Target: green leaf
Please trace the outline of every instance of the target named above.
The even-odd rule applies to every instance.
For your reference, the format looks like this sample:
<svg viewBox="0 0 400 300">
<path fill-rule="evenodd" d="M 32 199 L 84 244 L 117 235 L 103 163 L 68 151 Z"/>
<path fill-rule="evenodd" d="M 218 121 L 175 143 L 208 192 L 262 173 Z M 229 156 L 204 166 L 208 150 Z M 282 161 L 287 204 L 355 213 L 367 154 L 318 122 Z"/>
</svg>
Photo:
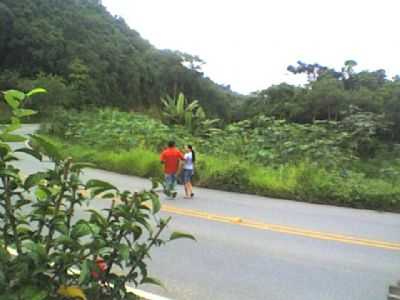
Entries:
<svg viewBox="0 0 400 300">
<path fill-rule="evenodd" d="M 21 148 L 14 151 L 16 152 L 20 152 L 25 153 L 34 157 L 40 161 L 42 161 L 42 155 L 37 151 L 33 150 L 29 148 Z"/>
<path fill-rule="evenodd" d="M 99 225 L 104 228 L 107 226 L 107 221 L 105 217 L 100 213 L 97 211 L 93 209 L 90 209 L 86 211 L 91 213 L 91 217 L 90 218 L 91 222 L 95 222 Z"/>
<path fill-rule="evenodd" d="M 36 94 L 43 93 L 47 93 L 47 90 L 43 88 L 36 88 L 27 93 L 27 96 L 30 97 Z"/>
<path fill-rule="evenodd" d="M 11 148 L 8 144 L 2 143 L 0 143 L 0 156 L 3 157 L 7 155 L 12 149 Z"/>
<path fill-rule="evenodd" d="M 57 223 L 54 226 L 57 232 L 58 232 L 62 234 L 67 235 L 68 233 L 68 229 L 67 225 L 61 222 Z"/>
<path fill-rule="evenodd" d="M 1 141 L 10 143 L 13 142 L 23 142 L 27 139 L 24 137 L 19 135 L 15 135 L 6 133 L 0 135 L 0 139 Z"/>
<path fill-rule="evenodd" d="M 29 109 L 16 109 L 12 112 L 19 118 L 21 118 L 29 116 L 36 114 L 37 114 L 37 111 L 36 111 Z"/>
<path fill-rule="evenodd" d="M 84 220 L 80 220 L 75 224 L 74 225 L 72 229 L 71 236 L 74 239 L 93 234 L 94 235 L 99 234 L 100 230 L 101 232 L 100 227 L 95 224 L 90 223 Z"/>
<path fill-rule="evenodd" d="M 35 197 L 40 201 L 42 201 L 46 199 L 50 194 L 50 192 L 42 188 L 37 188 L 35 192 Z"/>
<path fill-rule="evenodd" d="M 194 236 L 190 234 L 177 231 L 176 231 L 172 233 L 169 239 L 171 241 L 177 239 L 185 238 L 186 239 L 190 239 L 196 241 L 196 240 Z"/>
<path fill-rule="evenodd" d="M 128 245 L 124 244 L 120 244 L 119 246 L 118 244 L 118 251 L 119 255 L 124 261 L 128 261 L 130 257 L 130 249 Z"/>
<path fill-rule="evenodd" d="M 112 198 L 116 196 L 114 195 L 111 197 L 111 193 L 108 193 L 104 194 L 102 193 L 104 193 L 110 190 L 107 186 L 106 188 L 94 188 L 90 189 L 91 193 L 91 197 L 94 198 L 99 195 L 102 194 L 101 196 L 102 198 Z"/>
<path fill-rule="evenodd" d="M 159 286 L 165 289 L 165 287 L 160 280 L 156 279 L 157 278 L 147 277 L 146 275 L 146 277 L 142 279 L 141 284 L 151 284 Z"/>
<path fill-rule="evenodd" d="M 34 261 L 36 265 L 36 266 L 40 266 L 41 264 L 47 260 L 47 256 L 45 248 L 43 244 L 32 242 L 30 242 L 26 244 L 25 247 L 29 252 L 27 253 Z"/>
<path fill-rule="evenodd" d="M 89 180 L 86 184 L 86 189 L 93 189 L 93 188 L 97 189 L 101 189 L 104 191 L 110 190 L 114 190 L 118 191 L 118 189 L 110 183 L 100 180 L 92 179 L 94 180 Z"/>
<path fill-rule="evenodd" d="M 38 135 L 32 135 L 31 138 L 39 147 L 39 150 L 42 150 L 44 153 L 46 155 L 56 162 L 60 161 L 62 160 L 62 156 L 59 150 L 56 145 L 51 142 L 47 140 L 43 137 Z"/>
<path fill-rule="evenodd" d="M 17 230 L 18 234 L 31 234 L 32 232 L 33 231 L 29 228 L 25 227 L 18 227 Z"/>
<path fill-rule="evenodd" d="M 12 117 L 11 120 L 12 120 L 11 124 L 7 127 L 5 129 L 5 133 L 8 133 L 16 130 L 21 127 L 20 122 L 18 118 Z"/>
<path fill-rule="evenodd" d="M 20 102 L 24 100 L 26 96 L 24 93 L 16 90 L 9 90 L 4 92 L 3 91 L 5 101 L 6 101 L 8 105 L 14 109 L 16 109 L 20 106 Z"/>
<path fill-rule="evenodd" d="M 66 247 L 74 247 L 76 245 L 76 241 L 72 239 L 72 238 L 67 235 L 60 235 L 60 236 L 56 238 L 55 242 L 58 244 L 62 245 Z"/>
<path fill-rule="evenodd" d="M 161 203 L 159 198 L 158 195 L 154 194 L 151 194 L 150 192 L 151 202 L 152 200 L 153 213 L 155 214 L 159 212 L 161 208 Z"/>
<path fill-rule="evenodd" d="M 0 169 L 0 177 L 10 177 L 12 178 L 19 179 L 19 174 L 13 171 L 5 169 Z"/>
<path fill-rule="evenodd" d="M 91 279 L 90 278 L 90 277 L 92 266 L 91 262 L 87 260 L 85 260 L 82 264 L 81 262 L 80 271 L 79 284 L 81 285 Z"/>
</svg>

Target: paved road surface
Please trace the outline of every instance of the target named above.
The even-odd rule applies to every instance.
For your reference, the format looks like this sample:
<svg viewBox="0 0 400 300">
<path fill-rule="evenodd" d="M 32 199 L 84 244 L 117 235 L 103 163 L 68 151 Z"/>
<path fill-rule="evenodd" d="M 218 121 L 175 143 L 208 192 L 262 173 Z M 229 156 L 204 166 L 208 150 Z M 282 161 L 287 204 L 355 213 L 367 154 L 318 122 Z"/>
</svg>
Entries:
<svg viewBox="0 0 400 300">
<path fill-rule="evenodd" d="M 199 242 L 179 240 L 153 252 L 153 261 L 149 264 L 152 276 L 161 278 L 168 290 L 143 285 L 143 289 L 178 300 L 194 300 L 219 299 L 223 300 L 248 299 L 293 300 L 385 300 L 388 285 L 400 279 L 400 214 L 395 214 L 308 204 L 298 202 L 204 189 L 195 189 L 196 199 L 187 201 L 181 197 L 173 201 L 163 200 L 167 211 L 161 214 L 174 216 L 170 229 L 186 231 L 195 235 Z M 99 170 L 87 170 L 85 178 L 97 178 L 107 180 L 122 188 L 138 190 L 151 186 L 147 180 Z M 52 166 L 48 163 L 39 163 L 21 153 L 20 165 L 26 173 Z M 246 220 L 256 221 L 262 225 L 246 226 Z M 107 204 L 101 201 L 92 204 L 99 208 Z M 23 132 L 30 132 L 34 127 L 25 125 Z M 363 238 L 360 244 L 356 238 Z M 224 216 L 233 217 L 227 220 Z"/>
</svg>

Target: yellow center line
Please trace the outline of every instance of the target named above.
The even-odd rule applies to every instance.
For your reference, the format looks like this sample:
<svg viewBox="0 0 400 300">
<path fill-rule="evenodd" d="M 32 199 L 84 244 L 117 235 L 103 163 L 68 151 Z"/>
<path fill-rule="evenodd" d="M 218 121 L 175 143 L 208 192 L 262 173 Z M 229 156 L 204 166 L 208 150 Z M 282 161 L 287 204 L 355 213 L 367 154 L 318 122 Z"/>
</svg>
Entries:
<svg viewBox="0 0 400 300">
<path fill-rule="evenodd" d="M 165 212 L 202 219 L 210 220 L 215 222 L 228 223 L 240 226 L 269 231 L 283 233 L 285 234 L 301 236 L 315 239 L 335 241 L 343 243 L 352 244 L 384 249 L 400 251 L 400 243 L 389 242 L 362 238 L 326 232 L 316 231 L 283 225 L 264 223 L 242 218 L 207 213 L 202 211 L 180 208 L 168 205 L 163 205 L 161 209 Z"/>
</svg>

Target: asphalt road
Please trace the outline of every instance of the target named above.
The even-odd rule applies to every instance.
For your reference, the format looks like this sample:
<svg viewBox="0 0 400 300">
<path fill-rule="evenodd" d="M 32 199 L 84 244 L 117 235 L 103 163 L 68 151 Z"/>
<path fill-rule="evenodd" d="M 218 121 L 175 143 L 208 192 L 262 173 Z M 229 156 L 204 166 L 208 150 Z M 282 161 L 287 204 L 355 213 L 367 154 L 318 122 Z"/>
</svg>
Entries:
<svg viewBox="0 0 400 300">
<path fill-rule="evenodd" d="M 280 200 L 256 196 L 195 188 L 196 197 L 192 200 L 184 200 L 182 191 L 174 201 L 163 199 L 164 207 L 162 214 L 174 216 L 169 230 L 187 231 L 196 236 L 198 242 L 179 240 L 153 252 L 153 259 L 150 263 L 151 276 L 162 279 L 168 290 L 146 285 L 140 288 L 177 300 L 234 299 L 309 300 L 385 300 L 389 284 L 400 279 L 400 215 L 396 214 L 309 204 L 286 200 Z M 86 170 L 84 178 L 96 178 L 110 181 L 120 188 L 138 190 L 149 187 L 150 183 L 144 179 L 98 170 Z M 50 163 L 40 163 L 22 153 L 19 165 L 26 174 L 40 169 L 50 167 Z M 97 209 L 107 205 L 102 199 L 92 203 Z M 34 126 L 25 126 L 22 131 L 27 134 L 33 130 Z"/>
</svg>

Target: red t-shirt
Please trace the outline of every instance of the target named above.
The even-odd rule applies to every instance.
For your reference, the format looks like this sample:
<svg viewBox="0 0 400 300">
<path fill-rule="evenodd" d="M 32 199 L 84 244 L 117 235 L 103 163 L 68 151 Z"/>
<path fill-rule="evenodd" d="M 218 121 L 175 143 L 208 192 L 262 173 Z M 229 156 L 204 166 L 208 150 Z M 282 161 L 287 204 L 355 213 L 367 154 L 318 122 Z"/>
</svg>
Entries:
<svg viewBox="0 0 400 300">
<path fill-rule="evenodd" d="M 172 148 L 168 148 L 164 150 L 161 154 L 160 159 L 164 164 L 164 173 L 167 174 L 173 174 L 177 172 L 179 167 L 179 161 L 184 159 L 183 155 L 177 148 L 173 147 Z"/>
</svg>

